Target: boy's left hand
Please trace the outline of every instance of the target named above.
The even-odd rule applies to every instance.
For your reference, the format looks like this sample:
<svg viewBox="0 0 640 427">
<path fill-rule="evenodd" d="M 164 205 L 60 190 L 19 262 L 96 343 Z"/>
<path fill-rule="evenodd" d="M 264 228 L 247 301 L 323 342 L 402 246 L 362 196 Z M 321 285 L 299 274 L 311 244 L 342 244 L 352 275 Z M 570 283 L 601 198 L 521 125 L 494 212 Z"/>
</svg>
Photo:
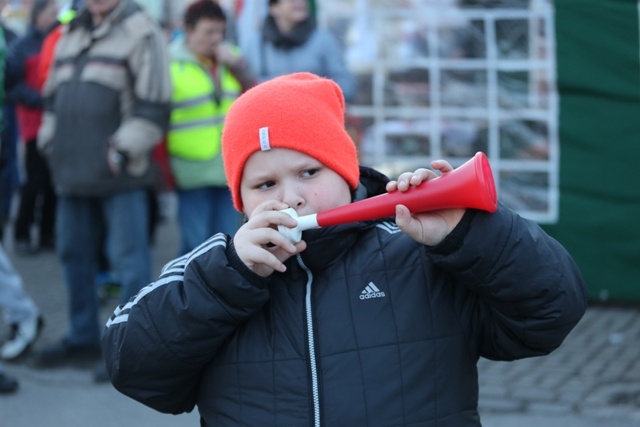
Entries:
<svg viewBox="0 0 640 427">
<path fill-rule="evenodd" d="M 441 242 L 455 227 L 464 215 L 466 209 L 462 208 L 445 209 L 420 213 L 411 213 L 405 205 L 396 205 L 396 223 L 403 232 L 418 242 L 428 246 L 434 246 Z M 390 181 L 386 187 L 387 192 L 400 191 L 406 191 L 410 188 L 430 179 L 436 178 L 438 175 L 432 170 L 422 168 L 412 172 L 406 172 L 400 175 L 396 181 Z M 431 167 L 443 174 L 453 170 L 452 166 L 444 160 L 436 160 L 431 162 Z"/>
</svg>

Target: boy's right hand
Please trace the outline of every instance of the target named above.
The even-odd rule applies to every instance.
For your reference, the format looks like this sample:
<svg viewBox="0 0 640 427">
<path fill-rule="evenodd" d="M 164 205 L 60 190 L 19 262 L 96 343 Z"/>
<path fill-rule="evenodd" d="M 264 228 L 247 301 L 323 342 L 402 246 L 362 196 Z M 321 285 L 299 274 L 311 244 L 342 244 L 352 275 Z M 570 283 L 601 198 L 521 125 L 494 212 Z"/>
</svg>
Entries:
<svg viewBox="0 0 640 427">
<path fill-rule="evenodd" d="M 246 266 L 261 277 L 267 277 L 275 271 L 283 272 L 287 270 L 284 261 L 306 249 L 306 244 L 303 240 L 293 245 L 286 236 L 277 230 L 277 225 L 293 228 L 298 224 L 295 219 L 281 210 L 290 207 L 284 203 L 275 200 L 262 203 L 251 213 L 248 221 L 240 227 L 233 238 L 236 252 Z"/>
</svg>

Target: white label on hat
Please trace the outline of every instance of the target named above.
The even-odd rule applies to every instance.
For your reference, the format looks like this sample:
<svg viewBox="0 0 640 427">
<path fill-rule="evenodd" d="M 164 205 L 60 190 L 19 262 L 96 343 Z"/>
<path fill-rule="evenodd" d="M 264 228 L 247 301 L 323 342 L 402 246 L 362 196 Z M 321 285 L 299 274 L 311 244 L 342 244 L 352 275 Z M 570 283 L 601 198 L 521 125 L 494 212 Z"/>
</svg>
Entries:
<svg viewBox="0 0 640 427">
<path fill-rule="evenodd" d="M 259 129 L 260 146 L 261 150 L 262 151 L 268 151 L 271 149 L 270 144 L 268 131 L 268 127 L 263 127 Z"/>
</svg>

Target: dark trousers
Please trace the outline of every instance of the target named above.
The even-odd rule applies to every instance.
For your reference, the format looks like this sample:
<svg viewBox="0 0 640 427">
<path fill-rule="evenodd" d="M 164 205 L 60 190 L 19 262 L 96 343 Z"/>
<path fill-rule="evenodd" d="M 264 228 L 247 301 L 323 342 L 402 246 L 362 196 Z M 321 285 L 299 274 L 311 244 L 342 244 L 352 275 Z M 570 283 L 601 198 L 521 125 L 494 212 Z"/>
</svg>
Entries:
<svg viewBox="0 0 640 427">
<path fill-rule="evenodd" d="M 54 234 L 56 203 L 56 197 L 53 186 L 48 165 L 45 158 L 39 153 L 35 139 L 26 143 L 25 161 L 26 181 L 20 189 L 20 203 L 15 226 L 15 240 L 30 240 L 31 226 L 36 222 L 39 227 L 40 244 L 51 244 L 54 240 Z"/>
</svg>

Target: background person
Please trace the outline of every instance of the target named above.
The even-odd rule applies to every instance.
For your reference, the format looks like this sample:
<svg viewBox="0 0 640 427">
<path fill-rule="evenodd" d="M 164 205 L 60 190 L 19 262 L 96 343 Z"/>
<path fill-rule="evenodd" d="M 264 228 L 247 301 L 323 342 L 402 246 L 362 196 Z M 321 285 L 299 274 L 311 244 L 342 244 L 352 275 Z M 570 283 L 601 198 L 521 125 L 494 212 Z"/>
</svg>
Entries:
<svg viewBox="0 0 640 427">
<path fill-rule="evenodd" d="M 156 22 L 134 0 L 84 0 L 84 6 L 64 29 L 55 49 L 55 56 L 44 89 L 46 111 L 38 137 L 38 145 L 46 154 L 58 194 L 56 231 L 57 247 L 68 289 L 69 303 L 69 330 L 60 341 L 39 350 L 35 362 L 41 367 L 53 367 L 67 364 L 78 365 L 101 360 L 98 299 L 95 284 L 99 255 L 103 242 L 100 227 L 105 224 L 109 263 L 122 284 L 120 301 L 124 303 L 150 280 L 149 212 L 147 191 L 151 184 L 150 158 L 152 149 L 160 140 L 168 122 L 171 89 L 166 41 Z"/>
<path fill-rule="evenodd" d="M 21 187 L 18 211 L 14 226 L 14 250 L 20 254 L 33 254 L 39 249 L 53 250 L 55 246 L 54 226 L 55 222 L 56 197 L 51 180 L 48 164 L 38 149 L 36 142 L 38 132 L 42 119 L 43 100 L 41 94 L 42 85 L 38 74 L 40 55 L 43 41 L 56 22 L 58 8 L 56 0 L 35 0 L 31 8 L 30 23 L 25 35 L 17 39 L 10 45 L 7 61 L 7 72 L 12 81 L 6 97 L 16 105 L 20 135 L 24 144 L 24 161 L 25 179 Z M 32 228 L 35 224 L 39 235 L 37 245 L 31 240 Z"/>
<path fill-rule="evenodd" d="M 10 335 L 0 348 L 0 358 L 10 360 L 15 359 L 23 355 L 37 338 L 43 326 L 43 322 L 39 309 L 23 287 L 22 278 L 15 270 L 6 255 L 2 244 L 0 244 L 0 308 L 4 317 L 4 323 L 10 326 Z M 4 101 L 4 86 L 6 47 L 4 31 L 0 31 L 0 104 Z M 5 373 L 2 363 L 0 363 L 0 394 L 14 393 L 18 388 L 18 381 Z M 0 140 L 0 171 L 6 166 L 5 160 L 6 140 Z M 3 125 L 3 117 L 0 111 L 0 129 Z M 2 190 L 0 186 L 0 199 Z"/>
<path fill-rule="evenodd" d="M 353 100 L 356 94 L 356 81 L 346 65 L 342 46 L 331 32 L 317 27 L 315 17 L 310 13 L 308 0 L 268 0 L 269 11 L 264 20 L 261 30 L 241 35 L 241 47 L 252 73 L 262 82 L 281 75 L 297 72 L 309 72 L 332 79 L 340 86 L 347 102 Z"/>
<path fill-rule="evenodd" d="M 18 167 L 18 161 L 17 150 L 19 135 L 15 108 L 14 104 L 6 100 L 4 93 L 4 83 L 0 90 L 2 101 L 0 115 L 2 117 L 0 129 L 0 142 L 2 145 L 0 162 L 1 166 L 0 181 L 0 241 L 4 238 L 5 225 L 9 221 L 12 211 L 14 196 L 20 185 L 20 175 Z M 7 48 L 18 35 L 12 30 L 11 30 L 0 13 L 0 43 L 2 54 L 2 79 L 4 82 L 4 70 L 7 52 Z M 2 13 L 7 3 L 7 0 L 0 0 L 0 11 Z"/>
<path fill-rule="evenodd" d="M 170 46 L 172 87 L 173 91 L 171 119 L 166 143 L 171 171 L 174 179 L 178 202 L 177 216 L 181 235 L 180 255 L 190 251 L 217 232 L 223 232 L 233 236 L 242 219 L 234 209 L 224 173 L 220 145 L 221 134 L 226 113 L 233 101 L 243 92 L 255 83 L 245 64 L 238 48 L 225 42 L 226 16 L 221 7 L 213 0 L 198 0 L 190 4 L 184 13 L 184 24 L 185 36 L 174 41 Z"/>
</svg>

